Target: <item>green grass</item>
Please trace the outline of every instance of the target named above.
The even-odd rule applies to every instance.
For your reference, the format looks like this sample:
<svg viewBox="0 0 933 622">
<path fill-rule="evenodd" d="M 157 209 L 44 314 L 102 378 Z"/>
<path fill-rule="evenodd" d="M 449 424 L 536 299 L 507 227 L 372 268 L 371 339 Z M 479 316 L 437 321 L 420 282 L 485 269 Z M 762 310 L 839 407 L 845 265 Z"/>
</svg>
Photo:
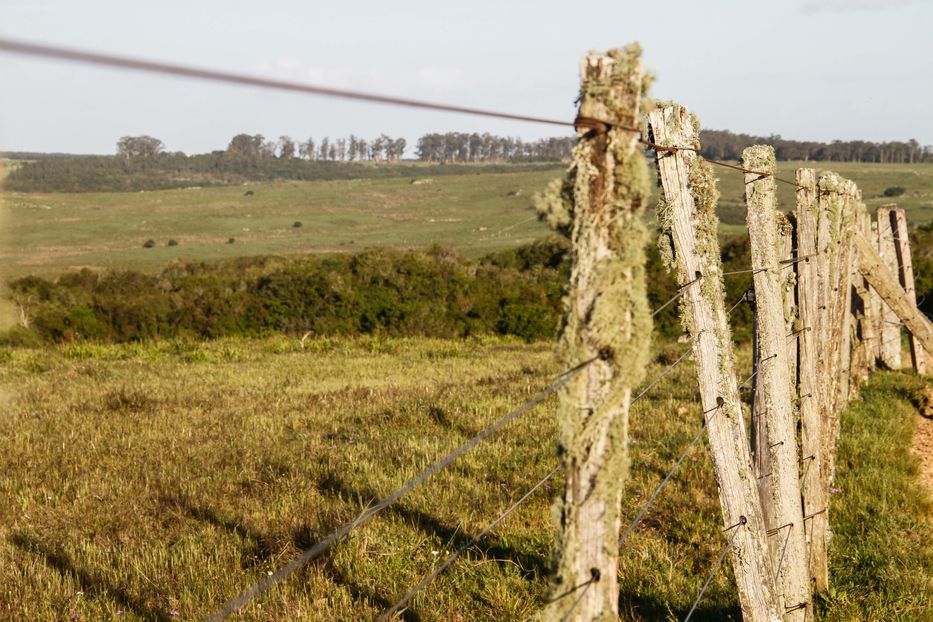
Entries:
<svg viewBox="0 0 933 622">
<path fill-rule="evenodd" d="M 0 619 L 69 620 L 76 612 L 85 620 L 111 619 L 123 609 L 122 620 L 196 620 L 256 581 L 535 392 L 556 373 L 551 344 L 524 344 L 503 340 L 446 341 L 426 339 L 267 339 L 113 345 L 78 344 L 41 350 L 0 349 L 0 499 Z M 406 497 L 326 555 L 251 604 L 237 620 L 370 620 L 527 490 L 555 465 L 555 404 L 552 398 Z M 930 507 L 913 480 L 915 466 L 905 451 L 915 415 L 908 398 L 921 387 L 915 376 L 887 372 L 866 385 L 864 396 L 845 416 L 838 485 L 833 508 L 833 596 L 824 606 L 826 620 L 921 620 L 930 607 L 933 538 L 923 513 Z M 623 620 L 682 620 L 724 544 L 708 449 L 698 446 L 625 547 L 619 569 Z M 559 493 L 556 482 L 549 491 L 540 491 L 469 554 L 418 596 L 402 620 L 520 620 L 541 607 L 552 532 L 548 498 Z M 623 502 L 625 518 L 632 518 L 701 424 L 692 364 L 683 364 L 632 410 L 631 476 Z M 730 568 L 721 570 L 703 601 L 696 620 L 739 620 Z M 665 369 L 686 346 L 662 344 L 649 374 Z M 748 350 L 740 351 L 744 376 Z"/>
<path fill-rule="evenodd" d="M 253 255 L 358 251 L 369 247 L 424 248 L 436 242 L 455 247 L 472 256 L 529 243 L 548 234 L 547 226 L 538 222 L 531 207 L 531 195 L 560 173 L 513 173 L 433 177 L 430 184 L 412 185 L 409 179 L 369 179 L 316 182 L 290 182 L 131 193 L 3 194 L 0 216 L 0 275 L 53 274 L 84 266 L 99 268 L 130 268 L 154 272 L 173 260 L 216 259 Z M 148 238 L 156 241 L 156 248 L 142 248 Z M 167 247 L 168 239 L 178 240 L 179 246 Z"/>
<path fill-rule="evenodd" d="M 410 179 L 366 179 L 346 181 L 288 182 L 130 193 L 0 193 L 0 278 L 33 274 L 51 275 L 86 266 L 100 269 L 131 268 L 154 273 L 171 261 L 217 259 L 253 255 L 303 253 L 349 252 L 379 245 L 403 248 L 425 247 L 435 242 L 456 248 L 471 257 L 527 243 L 550 233 L 537 219 L 531 208 L 531 196 L 560 174 L 559 170 L 540 172 L 435 176 L 430 184 L 412 185 Z M 814 167 L 834 170 L 857 181 L 870 208 L 892 201 L 881 196 L 885 187 L 906 187 L 906 194 L 893 200 L 906 210 L 913 225 L 933 221 L 933 164 L 903 165 L 808 163 Z M 722 195 L 719 210 L 724 234 L 744 233 L 744 188 L 741 173 L 718 168 Z M 793 188 L 779 183 L 779 199 L 783 208 L 793 207 Z M 779 164 L 779 174 L 792 179 L 799 162 Z M 143 249 L 143 243 L 150 238 L 156 241 L 156 248 Z M 166 247 L 169 238 L 179 241 L 179 246 Z M 302 222 L 302 228 L 293 228 L 294 221 Z"/>
</svg>

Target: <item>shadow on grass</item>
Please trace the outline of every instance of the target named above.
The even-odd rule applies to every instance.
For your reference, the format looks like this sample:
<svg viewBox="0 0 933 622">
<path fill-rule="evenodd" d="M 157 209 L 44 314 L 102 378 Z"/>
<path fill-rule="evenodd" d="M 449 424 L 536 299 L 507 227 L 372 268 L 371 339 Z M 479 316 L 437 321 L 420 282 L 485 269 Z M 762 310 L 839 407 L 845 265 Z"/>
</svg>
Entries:
<svg viewBox="0 0 933 622">
<path fill-rule="evenodd" d="M 443 522 L 436 517 L 422 511 L 405 506 L 404 503 L 397 503 L 384 510 L 395 515 L 424 533 L 436 537 L 450 547 L 456 550 L 470 542 L 473 536 Z M 520 570 L 521 576 L 527 580 L 545 576 L 549 569 L 547 558 L 540 555 L 518 551 L 490 533 L 473 547 L 485 556 L 514 563 Z M 322 491 L 350 501 L 355 504 L 366 505 L 380 497 L 371 489 L 358 489 L 350 486 L 336 475 L 330 474 L 317 482 L 318 488 Z"/>
<path fill-rule="evenodd" d="M 72 577 L 78 582 L 82 591 L 89 595 L 101 594 L 111 598 L 119 603 L 121 607 L 132 612 L 144 620 L 155 622 L 166 622 L 172 619 L 167 612 L 155 611 L 148 605 L 131 595 L 124 589 L 108 582 L 105 578 L 94 572 L 79 566 L 64 552 L 58 551 L 30 536 L 22 534 L 12 534 L 8 539 L 12 544 L 20 549 L 43 559 L 47 565 L 59 572 L 63 576 Z"/>
<path fill-rule="evenodd" d="M 671 608 L 668 603 L 655 597 L 628 591 L 621 591 L 618 600 L 619 611 L 635 614 L 634 620 L 684 620 L 690 608 Z M 736 604 L 725 608 L 719 605 L 705 605 L 701 602 L 691 616 L 690 620 L 697 622 L 722 622 L 727 621 L 738 622 L 742 620 L 741 608 Z M 714 599 L 714 595 L 706 594 L 704 598 Z"/>
<path fill-rule="evenodd" d="M 270 559 L 279 552 L 273 537 L 248 528 L 239 522 L 222 517 L 210 508 L 195 504 L 179 496 L 165 496 L 163 502 L 171 505 L 190 517 L 230 532 L 251 543 L 252 548 L 246 555 L 243 566 L 248 568 Z M 368 602 L 384 610 L 392 606 L 395 602 L 361 585 L 328 563 L 326 554 L 316 561 L 322 564 L 322 568 L 331 581 L 347 589 L 353 599 L 359 602 Z M 301 550 L 305 550 L 316 544 L 317 540 L 308 529 L 298 529 L 292 535 L 292 543 Z M 420 622 L 420 618 L 412 612 L 404 612 L 400 619 L 410 622 Z"/>
</svg>

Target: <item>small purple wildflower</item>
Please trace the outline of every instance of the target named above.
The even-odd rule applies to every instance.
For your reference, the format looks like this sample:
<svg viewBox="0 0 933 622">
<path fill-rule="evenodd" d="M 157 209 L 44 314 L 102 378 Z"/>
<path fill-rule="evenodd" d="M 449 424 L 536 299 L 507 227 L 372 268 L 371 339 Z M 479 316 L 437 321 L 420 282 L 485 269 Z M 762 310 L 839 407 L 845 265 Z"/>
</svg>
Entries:
<svg viewBox="0 0 933 622">
<path fill-rule="evenodd" d="M 115 614 L 119 616 L 124 615 L 124 611 L 122 610 L 117 610 Z"/>
<path fill-rule="evenodd" d="M 545 488 L 547 491 L 551 490 L 551 486 L 550 485 L 546 485 Z"/>
<path fill-rule="evenodd" d="M 78 613 L 72 613 L 71 618 L 73 620 L 77 620 L 81 618 L 81 615 Z"/>
<path fill-rule="evenodd" d="M 840 489 L 839 489 L 835 487 L 831 487 L 830 489 L 830 493 L 833 494 L 840 492 Z"/>
<path fill-rule="evenodd" d="M 180 612 L 178 610 L 174 609 L 173 608 L 170 612 L 170 616 L 172 617 L 176 617 L 180 616 Z"/>
<path fill-rule="evenodd" d="M 695 456 L 693 456 L 692 458 L 691 456 L 691 461 L 694 462 L 695 462 L 699 459 Z"/>
</svg>

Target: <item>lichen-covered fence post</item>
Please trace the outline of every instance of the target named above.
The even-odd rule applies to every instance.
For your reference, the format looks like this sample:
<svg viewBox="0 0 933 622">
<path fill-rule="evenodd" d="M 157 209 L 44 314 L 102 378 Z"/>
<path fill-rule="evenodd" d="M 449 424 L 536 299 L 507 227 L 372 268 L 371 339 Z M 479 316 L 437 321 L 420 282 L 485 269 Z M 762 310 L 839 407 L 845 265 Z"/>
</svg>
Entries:
<svg viewBox="0 0 933 622">
<path fill-rule="evenodd" d="M 912 305 L 916 307 L 916 294 L 909 237 L 905 212 L 900 207 L 894 210 L 895 227 L 894 231 L 898 260 L 900 282 Z M 926 374 L 926 359 L 924 350 L 918 338 L 911 333 L 909 342 L 912 364 L 917 373 Z"/>
<path fill-rule="evenodd" d="M 658 211 L 661 253 L 684 289 L 680 312 L 691 338 L 697 369 L 702 410 L 719 490 L 724 527 L 735 530 L 731 556 L 743 617 L 746 622 L 779 620 L 766 532 L 750 454 L 736 378 L 730 326 L 724 304 L 724 290 L 715 209 L 718 195 L 712 170 L 692 149 L 699 149 L 699 123 L 684 106 L 672 106 L 650 112 L 649 121 L 654 143 L 686 149 L 657 150 L 657 162 L 663 189 Z"/>
<path fill-rule="evenodd" d="M 882 306 L 881 331 L 881 361 L 888 369 L 900 369 L 902 365 L 901 329 L 896 313 L 885 302 Z M 895 204 L 882 205 L 877 210 L 878 236 L 878 252 L 888 270 L 895 275 L 899 274 L 894 228 L 894 212 L 896 208 Z"/>
<path fill-rule="evenodd" d="M 778 260 L 778 225 L 783 219 L 777 211 L 774 149 L 769 146 L 754 146 L 743 150 L 743 167 L 756 172 L 745 172 L 745 189 L 756 307 L 756 321 L 759 343 L 759 366 L 758 375 L 762 389 L 761 412 L 765 437 L 759 447 L 760 451 L 767 451 L 770 459 L 770 472 L 758 475 L 766 484 L 763 488 L 762 503 L 771 537 L 769 544 L 778 585 L 778 610 L 784 613 L 783 620 L 804 620 L 812 612 L 799 478 L 799 457 L 789 367 L 783 289 L 782 267 Z"/>
<path fill-rule="evenodd" d="M 817 361 L 822 344 L 817 339 L 820 329 L 820 315 L 818 309 L 818 290 L 820 285 L 819 262 L 817 252 L 817 215 L 816 174 L 813 169 L 797 169 L 796 180 L 798 185 L 796 215 L 797 226 L 796 233 L 798 257 L 810 257 L 796 263 L 799 328 L 798 355 L 798 398 L 801 435 L 802 509 L 805 516 L 812 516 L 805 524 L 808 549 L 809 570 L 813 589 L 817 594 L 828 589 L 828 542 L 826 504 L 826 489 L 824 483 L 822 449 L 822 421 L 819 407 L 820 381 L 817 375 Z"/>
<path fill-rule="evenodd" d="M 560 394 L 560 455 L 567 480 L 563 496 L 556 506 L 559 535 L 549 603 L 539 616 L 545 620 L 591 621 L 616 619 L 618 606 L 617 572 L 621 498 L 627 470 L 628 416 L 632 386 L 642 381 L 650 350 L 651 321 L 646 298 L 644 248 L 647 234 L 642 218 L 649 187 L 646 161 L 639 148 L 638 134 L 623 128 L 636 126 L 644 84 L 639 47 L 633 44 L 625 49 L 587 55 L 583 60 L 577 143 L 568 179 L 552 184 L 546 194 L 538 199 L 538 206 L 553 226 L 571 235 L 573 262 L 559 349 L 561 363 L 570 368 L 592 359 L 596 360 L 567 382 Z"/>
</svg>

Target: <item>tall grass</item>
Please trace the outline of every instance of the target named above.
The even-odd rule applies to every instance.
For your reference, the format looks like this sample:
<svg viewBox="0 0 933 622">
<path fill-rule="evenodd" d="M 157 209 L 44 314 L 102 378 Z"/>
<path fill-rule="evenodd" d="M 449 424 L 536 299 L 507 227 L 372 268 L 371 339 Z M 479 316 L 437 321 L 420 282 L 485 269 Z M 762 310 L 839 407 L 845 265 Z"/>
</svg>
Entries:
<svg viewBox="0 0 933 622">
<path fill-rule="evenodd" d="M 488 338 L 470 340 L 270 337 L 199 342 L 173 341 L 111 345 L 81 343 L 38 350 L 0 348 L 0 620 L 196 620 L 268 573 L 546 384 L 557 372 L 549 345 Z M 455 549 L 470 539 L 554 466 L 556 434 L 553 399 L 522 417 L 316 561 L 243 609 L 237 620 L 370 620 Z M 915 377 L 887 372 L 865 386 L 865 399 L 846 412 L 833 510 L 833 594 L 820 606 L 825 620 L 924 620 L 930 608 L 933 538 L 922 514 L 930 508 L 913 479 L 913 463 L 907 452 L 914 414 L 909 398 L 921 385 Z M 680 620 L 687 611 L 724 544 L 708 449 L 699 444 L 627 543 L 619 567 L 622 617 L 626 620 Z M 522 620 L 541 607 L 553 533 L 549 506 L 560 485 L 539 492 L 412 602 L 399 619 L 429 621 Z M 685 362 L 632 410 L 632 470 L 623 503 L 626 518 L 631 519 L 701 425 L 693 367 Z M 730 567 L 722 568 L 702 602 L 696 620 L 739 620 Z M 661 344 L 649 374 L 665 369 L 683 350 L 684 344 Z"/>
</svg>

